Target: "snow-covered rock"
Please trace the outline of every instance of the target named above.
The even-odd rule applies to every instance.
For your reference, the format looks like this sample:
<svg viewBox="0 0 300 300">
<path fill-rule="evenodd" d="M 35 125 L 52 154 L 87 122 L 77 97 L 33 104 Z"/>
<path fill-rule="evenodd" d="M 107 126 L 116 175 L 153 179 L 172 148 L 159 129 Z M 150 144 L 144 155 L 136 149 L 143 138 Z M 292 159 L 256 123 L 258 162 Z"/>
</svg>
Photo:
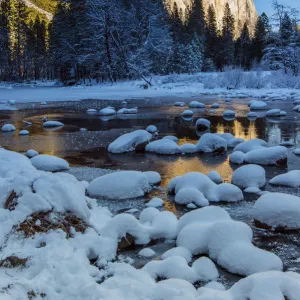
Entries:
<svg viewBox="0 0 300 300">
<path fill-rule="evenodd" d="M 216 109 L 220 108 L 220 104 L 216 103 L 215 103 L 211 105 L 211 108 Z"/>
<path fill-rule="evenodd" d="M 175 102 L 174 106 L 175 104 L 175 106 L 184 107 L 185 105 L 185 103 L 183 102 Z"/>
<path fill-rule="evenodd" d="M 154 171 L 147 171 L 142 173 L 145 175 L 146 175 L 148 182 L 151 186 L 154 185 L 156 185 L 160 183 L 161 182 L 161 178 L 160 174 Z"/>
<path fill-rule="evenodd" d="M 249 112 L 247 115 L 248 118 L 251 119 L 256 119 L 258 116 L 258 114 L 254 112 Z"/>
<path fill-rule="evenodd" d="M 264 187 L 266 183 L 266 173 L 263 167 L 256 165 L 255 165 L 249 164 L 251 165 L 246 165 L 241 167 L 236 170 L 235 171 L 232 176 L 232 184 L 236 185 L 242 189 L 253 188 L 259 188 L 257 189 Z"/>
<path fill-rule="evenodd" d="M 11 132 L 16 131 L 16 129 L 14 125 L 10 124 L 6 124 L 2 126 L 1 131 L 4 132 Z"/>
<path fill-rule="evenodd" d="M 243 275 L 250 275 L 259 272 L 274 270 L 282 270 L 283 266 L 282 262 L 279 257 L 269 252 L 259 249 L 252 244 L 253 233 L 251 229 L 247 224 L 240 222 L 231 220 L 226 211 L 222 208 L 206 207 L 185 214 L 179 221 L 178 228 L 179 232 L 176 243 L 179 246 L 184 247 L 191 251 L 193 255 L 208 254 L 211 259 L 215 261 L 224 268 L 233 273 Z M 203 218 L 199 217 L 203 214 Z"/>
<path fill-rule="evenodd" d="M 258 139 L 253 139 L 244 142 L 236 146 L 233 150 L 234 152 L 236 151 L 240 151 L 244 153 L 267 146 L 267 144 L 264 140 Z"/>
<path fill-rule="evenodd" d="M 108 151 L 112 153 L 124 153 L 134 151 L 139 151 L 145 149 L 146 145 L 151 141 L 152 137 L 150 133 L 145 130 L 137 130 L 130 133 L 125 134 L 121 136 L 118 138 L 108 146 Z"/>
<path fill-rule="evenodd" d="M 212 123 L 208 120 L 203 118 L 201 118 L 197 120 L 196 123 L 196 129 L 199 131 L 204 131 L 210 128 L 211 124 Z"/>
<path fill-rule="evenodd" d="M 116 114 L 126 114 L 124 115 L 129 114 L 136 114 L 138 113 L 138 109 L 136 108 L 132 108 L 130 109 L 126 108 L 122 108 L 116 112 L 118 113 Z"/>
<path fill-rule="evenodd" d="M 272 109 L 268 111 L 267 110 L 266 115 L 268 117 L 280 117 L 281 110 L 279 109 Z"/>
<path fill-rule="evenodd" d="M 47 121 L 43 123 L 43 127 L 47 128 L 60 127 L 65 125 L 61 122 L 57 121 Z"/>
<path fill-rule="evenodd" d="M 40 154 L 36 151 L 32 149 L 31 149 L 26 152 L 26 156 L 29 158 L 32 158 Z"/>
<path fill-rule="evenodd" d="M 115 115 L 116 113 L 115 109 L 111 107 L 106 107 L 108 108 L 104 108 L 99 111 L 98 114 L 102 116 L 106 116 Z"/>
<path fill-rule="evenodd" d="M 270 184 L 278 186 L 284 186 L 293 187 L 295 188 L 300 186 L 300 171 L 298 170 L 293 170 L 285 174 L 283 174 L 276 176 L 269 181 Z"/>
<path fill-rule="evenodd" d="M 183 154 L 192 154 L 196 152 L 196 145 L 192 144 L 184 144 L 179 147 L 180 148 L 180 152 Z"/>
<path fill-rule="evenodd" d="M 93 197 L 109 199 L 113 200 L 120 199 L 120 200 L 125 199 L 135 198 L 143 196 L 150 191 L 150 186 L 147 177 L 144 173 L 140 172 L 132 171 L 122 171 L 105 175 L 97 178 L 93 180 L 90 184 L 87 189 L 89 195 Z"/>
<path fill-rule="evenodd" d="M 189 263 L 192 261 L 192 256 L 191 252 L 187 249 L 183 247 L 175 247 L 165 252 L 161 257 L 163 260 L 168 258 L 171 257 L 177 256 L 182 257 Z"/>
<path fill-rule="evenodd" d="M 97 112 L 97 110 L 95 109 L 88 109 L 87 112 L 89 114 L 96 114 Z"/>
<path fill-rule="evenodd" d="M 294 149 L 293 152 L 295 155 L 300 155 L 300 148 L 296 148 L 298 149 Z"/>
<path fill-rule="evenodd" d="M 251 100 L 253 101 L 250 101 L 248 105 L 249 105 L 251 110 L 261 110 L 266 108 L 267 107 L 267 103 L 263 101 Z"/>
<path fill-rule="evenodd" d="M 224 110 L 223 117 L 226 118 L 235 118 L 236 114 L 234 111 L 230 110 L 226 110 L 225 112 Z"/>
<path fill-rule="evenodd" d="M 207 175 L 214 183 L 219 184 L 223 182 L 223 180 L 220 174 L 216 171 L 212 171 L 207 174 Z"/>
<path fill-rule="evenodd" d="M 193 101 L 189 103 L 189 108 L 205 108 L 205 104 L 201 103 L 197 101 Z"/>
<path fill-rule="evenodd" d="M 19 133 L 19 135 L 23 136 L 28 135 L 30 134 L 28 130 L 21 130 Z"/>
<path fill-rule="evenodd" d="M 220 151 L 218 152 L 223 152 L 227 150 L 227 141 L 223 138 L 221 137 L 217 134 L 205 133 L 207 134 L 202 135 L 199 141 L 196 146 L 196 151 L 199 152 L 207 152 L 205 153 Z"/>
<path fill-rule="evenodd" d="M 173 141 L 169 139 L 162 139 L 160 140 L 154 141 L 148 144 L 145 149 L 146 149 L 147 152 L 151 152 L 159 154 L 169 155 L 173 154 L 177 154 L 181 153 L 180 147 Z"/>
<path fill-rule="evenodd" d="M 284 162 L 287 158 L 288 151 L 286 147 L 280 146 L 276 146 L 274 147 L 264 148 L 253 150 L 245 154 L 244 161 L 247 163 L 253 164 L 268 165 L 284 164 Z"/>
<path fill-rule="evenodd" d="M 186 110 L 180 114 L 182 115 L 180 116 L 185 117 L 192 117 L 194 114 L 194 112 L 190 110 Z"/>
<path fill-rule="evenodd" d="M 55 156 L 47 155 L 36 155 L 38 156 L 34 156 L 31 160 L 32 164 L 36 169 L 49 172 L 57 172 L 62 171 L 69 170 L 70 167 L 68 162 L 65 160 L 61 158 Z"/>
<path fill-rule="evenodd" d="M 151 258 L 155 256 L 156 254 L 156 252 L 150 248 L 145 248 L 141 250 L 138 254 L 138 256 L 146 258 Z"/>
<path fill-rule="evenodd" d="M 161 198 L 155 197 L 156 198 L 152 198 L 146 205 L 148 207 L 154 207 L 156 208 L 164 206 L 165 204 L 163 200 Z"/>
<path fill-rule="evenodd" d="M 146 128 L 146 132 L 147 131 L 152 134 L 156 133 L 158 130 L 156 126 L 154 125 L 150 125 Z"/>
<path fill-rule="evenodd" d="M 243 152 L 239 151 L 237 151 L 233 152 L 230 156 L 230 162 L 232 163 L 239 164 L 243 164 L 244 162 L 245 154 Z"/>
<path fill-rule="evenodd" d="M 177 177 L 170 182 L 168 186 L 168 192 L 175 192 L 175 202 L 182 205 L 185 204 L 193 203 L 198 206 L 207 206 L 211 200 L 211 202 L 235 202 L 243 200 L 243 195 L 241 190 L 237 187 L 233 185 L 229 184 L 222 184 L 218 185 L 213 182 L 210 178 L 205 175 L 201 173 L 195 172 L 190 172 L 181 177 Z"/>
<path fill-rule="evenodd" d="M 254 206 L 252 211 L 252 215 L 255 220 L 268 227 L 275 229 L 285 230 L 289 230 L 300 229 L 300 198 L 295 196 L 281 193 L 268 193 L 261 196 L 256 202 Z"/>
</svg>

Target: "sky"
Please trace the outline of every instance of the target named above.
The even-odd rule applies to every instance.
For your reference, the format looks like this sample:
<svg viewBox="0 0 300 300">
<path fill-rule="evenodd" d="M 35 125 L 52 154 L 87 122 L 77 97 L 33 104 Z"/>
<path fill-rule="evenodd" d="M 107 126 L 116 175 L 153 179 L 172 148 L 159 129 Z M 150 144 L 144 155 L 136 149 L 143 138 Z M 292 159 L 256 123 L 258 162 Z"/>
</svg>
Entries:
<svg viewBox="0 0 300 300">
<path fill-rule="evenodd" d="M 254 0 L 255 4 L 259 14 L 263 13 L 264 11 L 267 15 L 271 15 L 272 13 L 272 0 Z M 296 8 L 300 8 L 300 1 L 298 0 L 279 0 L 279 3 L 290 6 Z"/>
</svg>

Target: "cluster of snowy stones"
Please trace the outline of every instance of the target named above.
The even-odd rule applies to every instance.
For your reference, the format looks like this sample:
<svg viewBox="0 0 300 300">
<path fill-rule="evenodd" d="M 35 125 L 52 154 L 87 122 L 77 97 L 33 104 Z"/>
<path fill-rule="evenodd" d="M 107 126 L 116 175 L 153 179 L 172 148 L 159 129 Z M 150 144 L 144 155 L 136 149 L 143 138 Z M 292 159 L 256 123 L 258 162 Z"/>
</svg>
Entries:
<svg viewBox="0 0 300 300">
<path fill-rule="evenodd" d="M 43 171 L 53 163 L 48 157 L 43 158 L 32 150 L 26 153 L 34 158 L 32 160 L 21 154 L 0 149 L 0 247 L 1 251 L 0 266 L 0 288 L 1 298 L 8 300 L 35 298 L 39 299 L 78 300 L 90 299 L 117 300 L 174 300 L 187 299 L 192 300 L 281 299 L 298 300 L 300 296 L 300 275 L 293 272 L 282 272 L 283 266 L 279 257 L 267 251 L 261 250 L 252 244 L 253 233 L 250 227 L 244 223 L 232 220 L 229 214 L 223 208 L 210 206 L 194 210 L 179 218 L 171 212 L 159 210 L 153 207 L 148 207 L 141 212 L 138 219 L 131 214 L 125 213 L 114 216 L 105 208 L 101 207 L 93 195 L 104 197 L 112 193 L 115 200 L 127 197 L 136 197 L 147 191 L 151 185 L 160 182 L 160 175 L 154 172 L 119 172 L 98 177 L 90 183 L 78 181 L 74 176 L 66 173 L 55 173 Z M 117 254 L 122 241 L 130 240 L 133 244 L 147 247 L 151 240 L 175 241 L 176 247 L 164 253 L 158 261 L 150 261 L 141 270 L 131 266 L 133 260 Z M 224 194 L 234 198 L 242 192 L 230 185 L 216 185 L 212 180 L 198 175 L 188 174 L 173 181 L 174 188 L 179 191 L 188 187 L 201 189 L 207 199 L 222 200 Z M 86 224 L 84 230 L 78 231 L 73 226 L 68 234 L 60 227 L 51 228 L 50 224 L 57 224 L 59 217 L 69 214 Z M 216 263 L 230 272 L 247 277 L 239 281 L 228 290 L 221 284 L 217 282 L 219 275 Z M 148 258 L 154 255 L 153 250 L 146 248 L 138 254 Z M 36 230 L 30 237 L 25 235 L 24 223 Z M 220 182 L 219 174 L 213 173 L 209 177 Z M 33 164 L 33 160 L 38 157 L 45 162 Z M 47 216 L 47 227 L 43 227 L 45 220 L 35 218 Z M 201 282 L 202 287 L 196 289 L 192 283 Z M 196 255 L 201 257 L 195 260 L 191 259 Z M 44 167 L 39 171 L 35 166 Z"/>
<path fill-rule="evenodd" d="M 186 144 L 179 146 L 178 143 L 178 138 L 173 136 L 167 136 L 161 139 L 152 141 L 153 135 L 158 131 L 155 126 L 151 125 L 145 130 L 138 130 L 122 135 L 109 145 L 108 151 L 112 153 L 124 153 L 134 151 L 143 151 L 166 155 L 185 154 L 189 154 L 199 152 L 205 153 L 220 152 L 225 152 L 229 148 L 233 148 L 244 141 L 244 139 L 236 138 L 231 134 L 227 133 L 223 134 L 216 134 L 206 133 L 202 135 L 199 141 L 196 145 L 192 144 Z M 196 125 L 197 127 L 206 128 L 211 125 L 207 119 L 199 119 Z"/>
<path fill-rule="evenodd" d="M 278 146 L 268 147 L 267 143 L 260 139 L 254 139 L 238 144 L 233 150 L 233 152 L 230 157 L 230 162 L 237 164 L 242 164 L 246 163 L 250 164 L 269 165 L 283 165 L 286 163 L 288 152 L 287 148 L 283 146 Z"/>
<path fill-rule="evenodd" d="M 88 109 L 87 112 L 89 114 L 98 114 L 101 116 L 110 116 L 118 114 L 137 114 L 138 110 L 137 108 L 128 108 L 124 107 L 120 109 L 117 112 L 116 109 L 113 107 L 109 106 L 98 111 L 95 109 Z M 124 105 L 122 101 L 122 105 L 126 106 L 128 104 L 124 102 Z"/>
</svg>

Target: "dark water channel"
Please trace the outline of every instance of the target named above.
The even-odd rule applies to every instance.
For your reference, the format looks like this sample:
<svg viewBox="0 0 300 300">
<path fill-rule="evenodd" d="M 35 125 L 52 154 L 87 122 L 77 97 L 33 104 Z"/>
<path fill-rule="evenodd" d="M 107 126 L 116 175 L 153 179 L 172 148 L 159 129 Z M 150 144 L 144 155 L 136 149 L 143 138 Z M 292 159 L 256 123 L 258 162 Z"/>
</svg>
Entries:
<svg viewBox="0 0 300 300">
<path fill-rule="evenodd" d="M 174 107 L 173 103 L 179 99 L 134 100 L 129 102 L 129 107 L 139 106 L 139 111 L 137 115 L 128 115 L 108 117 L 86 114 L 86 108 L 102 108 L 108 104 L 100 101 L 84 101 L 68 107 L 48 107 L 5 112 L 0 112 L 0 125 L 12 122 L 17 128 L 17 132 L 8 134 L 0 133 L 0 145 L 8 149 L 20 152 L 25 152 L 30 149 L 34 149 L 41 153 L 59 156 L 68 160 L 73 167 L 87 167 L 119 170 L 157 171 L 162 175 L 162 186 L 144 199 L 136 199 L 120 203 L 102 202 L 114 213 L 133 208 L 144 209 L 144 202 L 154 195 L 164 198 L 166 208 L 180 216 L 188 211 L 186 208 L 175 206 L 171 197 L 166 194 L 165 189 L 168 183 L 173 177 L 193 171 L 198 171 L 206 174 L 212 170 L 218 171 L 225 182 L 230 182 L 233 171 L 239 166 L 230 164 L 228 155 L 216 156 L 208 154 L 204 155 L 165 156 L 143 153 L 131 153 L 119 155 L 109 154 L 106 147 L 120 135 L 138 129 L 143 129 L 152 124 L 157 126 L 159 130 L 159 136 L 174 135 L 179 138 L 179 144 L 190 143 L 197 143 L 202 133 L 195 131 L 195 122 L 200 117 L 208 118 L 212 122 L 211 133 L 232 133 L 235 137 L 247 139 L 260 138 L 265 140 L 271 145 L 277 145 L 284 141 L 292 141 L 296 145 L 290 149 L 288 161 L 288 170 L 300 169 L 300 159 L 291 152 L 296 147 L 300 147 L 300 115 L 292 111 L 293 106 L 292 101 L 285 101 L 269 102 L 268 109 L 279 108 L 287 112 L 287 116 L 283 118 L 269 119 L 265 118 L 265 111 L 258 111 L 259 118 L 255 120 L 247 120 L 248 104 L 249 99 L 236 99 L 226 103 L 224 99 L 202 98 L 193 98 L 186 101 L 197 100 L 207 104 L 207 109 L 193 109 L 195 114 L 193 120 L 183 120 L 180 115 L 186 108 Z M 256 228 L 252 223 L 250 212 L 257 197 L 245 193 L 245 201 L 233 204 L 219 204 L 231 214 L 232 218 L 248 223 L 254 229 L 254 243 L 260 247 L 278 254 L 284 262 L 286 269 L 300 271 L 300 265 L 300 236 L 299 232 L 285 234 L 273 233 Z M 62 121 L 66 126 L 57 129 L 47 130 L 43 128 L 42 119 L 45 115 L 50 120 Z M 240 278 L 220 269 L 221 281 L 229 286 Z M 278 174 L 287 172 L 287 168 L 266 167 L 268 180 Z M 234 121 L 225 121 L 222 116 L 225 109 L 231 109 L 236 111 L 238 116 Z M 298 189 L 289 189 L 277 188 L 266 185 L 265 190 L 284 192 L 300 196 Z M 174 245 L 158 243 L 151 246 L 159 255 Z M 77 175 L 81 172 L 80 179 L 84 179 L 85 174 L 98 174 L 87 170 L 77 169 Z M 18 131 L 22 129 L 30 130 L 30 136 L 19 136 Z M 209 106 L 213 103 L 218 103 L 222 106 L 211 113 Z M 136 259 L 135 266 L 142 266 L 148 260 Z M 32 122 L 32 126 L 25 126 L 24 120 Z M 136 250 L 123 254 L 135 256 Z M 112 102 L 118 109 L 122 102 Z M 79 131 L 85 127 L 88 131 Z"/>
</svg>

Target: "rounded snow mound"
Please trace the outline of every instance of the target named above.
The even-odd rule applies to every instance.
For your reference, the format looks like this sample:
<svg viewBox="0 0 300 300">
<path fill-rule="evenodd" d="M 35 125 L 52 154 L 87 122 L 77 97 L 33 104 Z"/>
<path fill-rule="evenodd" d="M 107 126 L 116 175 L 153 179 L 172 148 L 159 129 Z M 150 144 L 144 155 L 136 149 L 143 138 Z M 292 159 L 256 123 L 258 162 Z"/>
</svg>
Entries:
<svg viewBox="0 0 300 300">
<path fill-rule="evenodd" d="M 69 170 L 70 167 L 68 162 L 65 160 L 61 158 L 55 157 L 57 156 L 43 155 L 38 155 L 31 158 L 32 165 L 37 169 L 42 171 L 55 172 Z"/>
<path fill-rule="evenodd" d="M 196 151 L 199 152 L 211 153 L 212 152 L 223 152 L 227 150 L 227 141 L 223 138 L 216 134 L 207 133 L 202 136 L 201 137 L 196 146 Z"/>
<path fill-rule="evenodd" d="M 267 110 L 266 115 L 268 117 L 280 117 L 281 115 L 281 110 L 279 109 L 272 109 L 268 111 Z"/>
<path fill-rule="evenodd" d="M 267 146 L 267 142 L 263 141 L 265 140 L 257 139 L 251 139 L 253 140 L 246 141 L 236 146 L 233 150 L 234 152 L 236 151 L 240 151 L 244 153 L 246 153 L 253 150 L 260 148 L 265 147 Z"/>
<path fill-rule="evenodd" d="M 196 123 L 196 127 L 197 131 L 204 131 L 210 128 L 211 124 L 212 123 L 208 120 L 203 118 L 201 118 L 197 120 Z"/>
<path fill-rule="evenodd" d="M 280 193 L 268 193 L 261 196 L 256 202 L 253 208 L 252 213 L 253 218 L 258 222 L 259 227 L 266 227 L 270 229 L 281 230 L 293 230 L 300 229 L 300 198 L 292 195 Z"/>
<path fill-rule="evenodd" d="M 152 134 L 156 133 L 158 130 L 156 126 L 154 125 L 150 125 L 146 128 L 146 132 L 147 131 Z"/>
<path fill-rule="evenodd" d="M 300 170 L 295 170 L 288 172 L 289 173 L 279 175 L 270 180 L 270 182 L 269 183 L 273 185 L 282 186 L 294 187 L 295 188 L 300 186 Z"/>
<path fill-rule="evenodd" d="M 248 105 L 249 106 L 251 110 L 261 110 L 266 108 L 267 105 L 268 104 L 263 101 L 262 101 L 253 100 L 249 102 Z"/>
<path fill-rule="evenodd" d="M 207 175 L 214 183 L 219 184 L 223 182 L 223 180 L 220 174 L 216 171 L 212 171 L 207 174 Z"/>
<path fill-rule="evenodd" d="M 115 115 L 116 113 L 115 109 L 111 107 L 106 107 L 108 108 L 104 108 L 99 111 L 99 115 L 104 116 L 106 116 Z"/>
<path fill-rule="evenodd" d="M 93 197 L 109 199 L 111 200 L 136 198 L 144 195 L 151 190 L 147 177 L 144 173 L 135 171 L 123 171 L 109 174 L 99 177 L 93 180 L 90 184 L 87 189 L 89 195 Z"/>
<path fill-rule="evenodd" d="M 262 167 L 258 165 L 254 165 L 250 164 L 251 165 L 246 165 L 239 168 L 233 173 L 232 180 L 232 184 L 233 184 L 243 189 L 246 189 L 251 187 L 256 188 L 262 188 L 266 183 L 266 173 L 263 167 Z"/>
<path fill-rule="evenodd" d="M 194 112 L 190 110 L 186 110 L 180 114 L 182 115 L 180 116 L 185 117 L 192 117 L 194 114 Z"/>
<path fill-rule="evenodd" d="M 16 129 L 14 125 L 10 124 L 6 124 L 2 126 L 1 131 L 4 132 L 11 132 L 16 131 Z"/>
<path fill-rule="evenodd" d="M 29 158 L 32 158 L 40 154 L 36 151 L 32 149 L 31 149 L 26 152 L 26 156 Z"/>
<path fill-rule="evenodd" d="M 151 152 L 159 154 L 167 155 L 180 154 L 181 152 L 180 148 L 177 144 L 177 143 L 169 139 L 162 139 L 160 140 L 154 141 L 148 144 L 145 149 L 146 149 L 147 152 Z"/>
<path fill-rule="evenodd" d="M 145 130 L 137 130 L 130 133 L 125 134 L 121 136 L 118 138 L 108 146 L 108 151 L 112 153 L 118 154 L 119 153 L 124 153 L 134 151 L 139 151 L 144 150 L 147 144 L 151 141 L 152 137 L 150 133 Z"/>
<path fill-rule="evenodd" d="M 43 127 L 47 128 L 60 127 L 65 125 L 61 122 L 57 121 L 46 121 L 45 123 L 44 121 Z"/>
<path fill-rule="evenodd" d="M 204 108 L 206 107 L 205 104 L 201 103 L 197 101 L 193 101 L 189 103 L 189 108 Z"/>
</svg>

